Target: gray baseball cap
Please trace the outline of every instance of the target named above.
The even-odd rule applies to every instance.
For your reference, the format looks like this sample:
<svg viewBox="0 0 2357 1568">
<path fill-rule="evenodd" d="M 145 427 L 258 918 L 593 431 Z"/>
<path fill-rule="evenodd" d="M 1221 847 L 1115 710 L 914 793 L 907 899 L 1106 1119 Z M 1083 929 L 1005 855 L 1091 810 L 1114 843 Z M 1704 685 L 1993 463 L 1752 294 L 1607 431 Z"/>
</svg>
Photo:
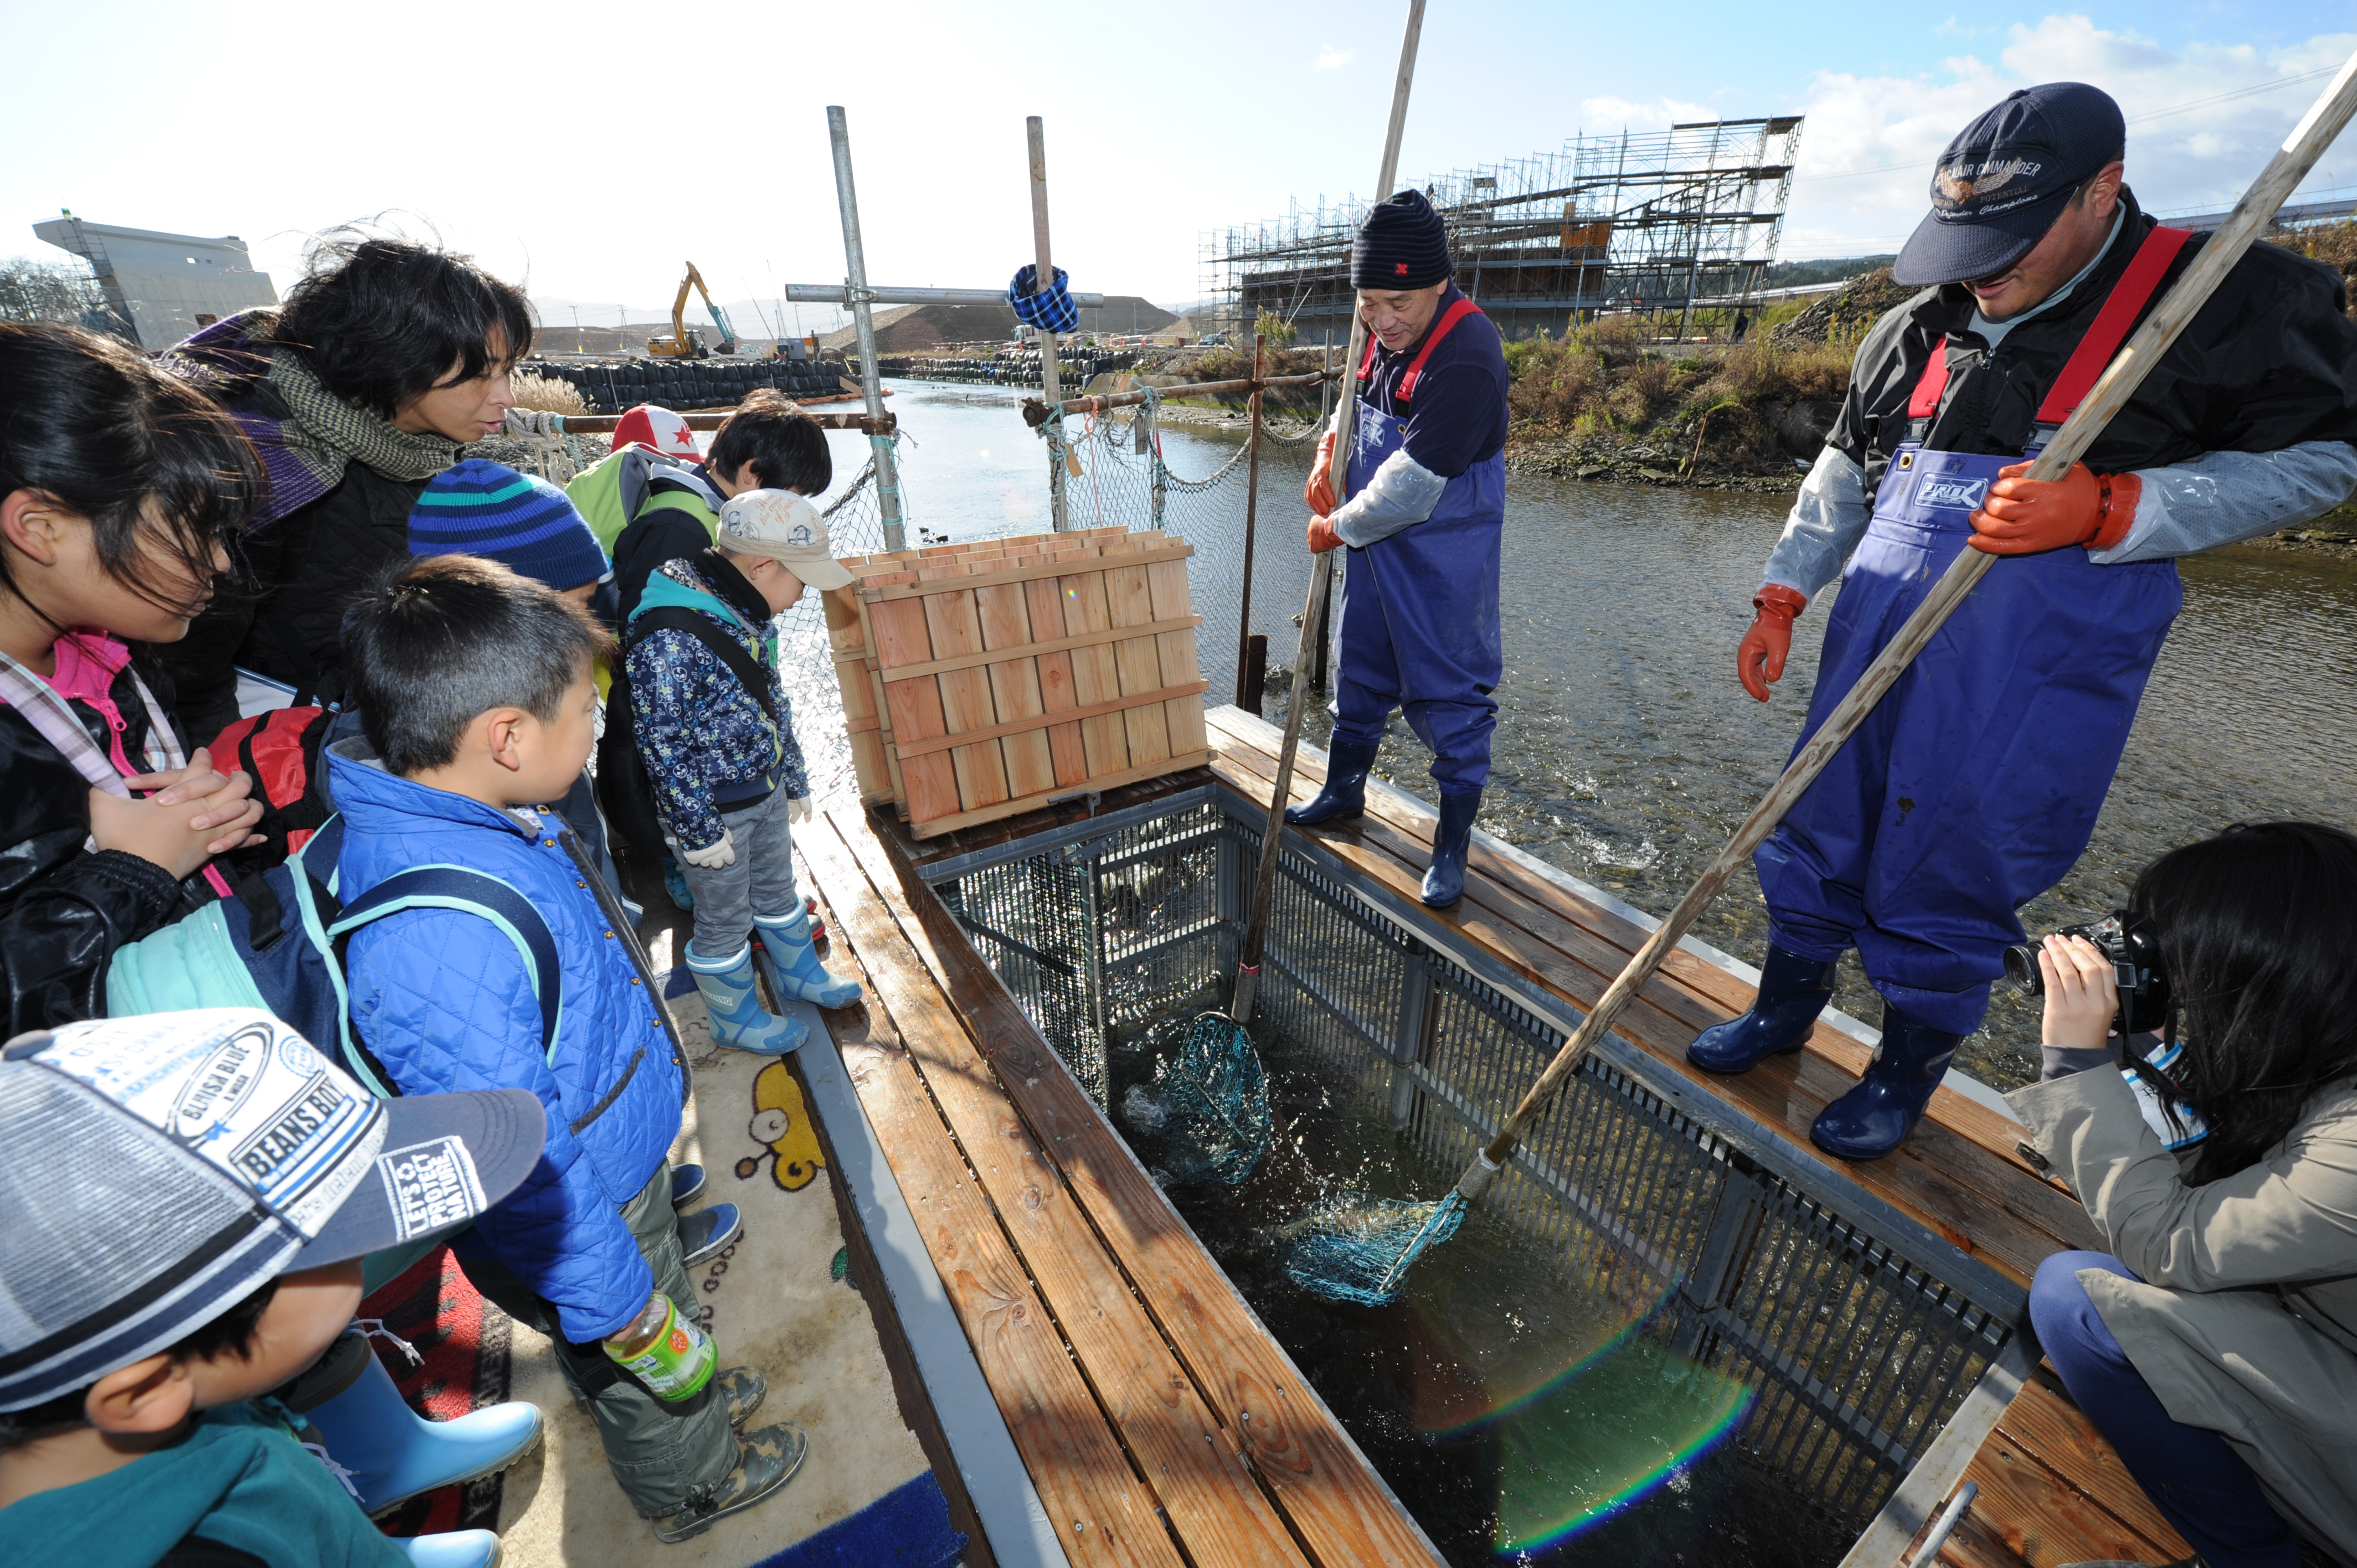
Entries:
<svg viewBox="0 0 2357 1568">
<path fill-rule="evenodd" d="M 519 1186 L 537 1162 L 546 1133 L 544 1109 L 530 1090 L 506 1090 L 375 1100 L 289 1026 L 259 1010 L 225 1008 L 158 1014 L 77 1024 L 18 1036 L 0 1050 L 0 1413 L 38 1405 L 173 1344 L 282 1273 L 355 1258 L 458 1230 Z"/>
</svg>

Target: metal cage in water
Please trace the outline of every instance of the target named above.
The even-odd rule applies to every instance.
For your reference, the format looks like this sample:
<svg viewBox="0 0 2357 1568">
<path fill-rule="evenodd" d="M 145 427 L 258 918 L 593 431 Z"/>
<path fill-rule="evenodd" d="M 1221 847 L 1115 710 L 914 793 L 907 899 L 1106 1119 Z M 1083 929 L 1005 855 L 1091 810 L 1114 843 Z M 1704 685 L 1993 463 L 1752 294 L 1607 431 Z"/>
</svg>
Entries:
<svg viewBox="0 0 2357 1568">
<path fill-rule="evenodd" d="M 1751 1386 L 1754 1405 L 1734 1442 L 1836 1524 L 1854 1532 L 1870 1521 L 2015 1336 L 2026 1305 L 2021 1288 L 1618 1037 L 1608 1037 L 1537 1122 L 1482 1208 L 1565 1283 L 1619 1304 L 1657 1302 L 1640 1331 L 1672 1351 Z M 984 956 L 1101 1108 L 1108 1098 L 1108 1049 L 1129 1031 L 1207 1003 L 1233 965 L 1265 810 L 1215 784 L 974 854 L 931 862 L 924 872 Z M 1286 841 L 1265 959 L 1260 1015 L 1349 1095 L 1379 1101 L 1411 1157 L 1445 1183 L 1469 1162 L 1578 1021 L 1577 1014 L 1322 850 L 1297 836 Z"/>
</svg>

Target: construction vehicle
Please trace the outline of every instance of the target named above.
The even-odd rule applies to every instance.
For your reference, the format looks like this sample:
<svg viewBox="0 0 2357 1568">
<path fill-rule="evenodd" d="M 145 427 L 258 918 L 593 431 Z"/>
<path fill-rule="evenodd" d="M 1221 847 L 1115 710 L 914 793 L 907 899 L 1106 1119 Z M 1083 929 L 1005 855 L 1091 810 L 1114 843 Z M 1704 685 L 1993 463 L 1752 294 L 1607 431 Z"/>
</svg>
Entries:
<svg viewBox="0 0 2357 1568">
<path fill-rule="evenodd" d="M 685 263 L 685 274 L 679 286 L 672 313 L 672 334 L 649 338 L 647 348 L 651 356 L 664 358 L 702 359 L 711 357 L 701 332 L 689 329 L 684 323 L 691 288 L 701 294 L 719 336 L 718 354 L 732 355 L 737 351 L 738 340 L 724 310 L 716 303 L 693 261 Z"/>
</svg>

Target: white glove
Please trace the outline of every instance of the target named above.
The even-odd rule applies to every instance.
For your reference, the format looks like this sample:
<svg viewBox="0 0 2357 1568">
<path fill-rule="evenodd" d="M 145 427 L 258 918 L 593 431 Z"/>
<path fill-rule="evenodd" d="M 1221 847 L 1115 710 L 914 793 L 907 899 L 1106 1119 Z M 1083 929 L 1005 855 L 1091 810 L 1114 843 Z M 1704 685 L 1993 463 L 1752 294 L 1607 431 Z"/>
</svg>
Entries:
<svg viewBox="0 0 2357 1568">
<path fill-rule="evenodd" d="M 504 416 L 505 433 L 510 435 L 520 437 L 553 437 L 563 434 L 563 415 L 542 412 L 511 408 Z"/>
<path fill-rule="evenodd" d="M 806 795 L 800 797 L 790 797 L 787 807 L 790 825 L 797 825 L 808 822 L 813 815 L 813 807 L 812 798 Z"/>
<path fill-rule="evenodd" d="M 685 864 L 702 869 L 714 869 L 734 865 L 737 857 L 730 831 L 724 827 L 722 837 L 713 844 L 700 850 L 680 849 L 680 857 Z"/>
</svg>

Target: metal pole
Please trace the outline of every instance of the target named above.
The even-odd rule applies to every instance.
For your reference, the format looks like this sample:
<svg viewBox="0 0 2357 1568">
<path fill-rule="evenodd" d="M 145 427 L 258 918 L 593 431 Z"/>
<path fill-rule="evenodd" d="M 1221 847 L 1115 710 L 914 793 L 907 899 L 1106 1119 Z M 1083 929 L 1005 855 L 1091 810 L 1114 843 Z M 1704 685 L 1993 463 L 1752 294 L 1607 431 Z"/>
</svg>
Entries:
<svg viewBox="0 0 2357 1568">
<path fill-rule="evenodd" d="M 1036 252 L 1035 295 L 1045 293 L 1053 287 L 1042 117 L 1027 117 L 1030 187 Z M 1051 439 L 1051 529 L 1060 532 L 1068 528 L 1062 417 L 1060 410 L 1056 414 L 1055 439 Z M 1043 328 L 1035 329 L 1040 349 L 1043 398 L 1052 407 L 1062 401 L 1054 332 Z"/>
<path fill-rule="evenodd" d="M 845 110 L 840 106 L 828 106 L 827 114 L 843 230 L 846 265 L 845 293 L 851 300 L 861 361 L 860 381 L 870 422 L 869 435 L 875 467 L 877 497 L 886 550 L 896 552 L 906 548 L 903 512 L 893 453 L 893 437 L 883 429 L 884 410 L 870 295 L 867 285 Z"/>
<path fill-rule="evenodd" d="M 1253 367 L 1254 386 L 1249 397 L 1250 430 L 1248 440 L 1248 482 L 1244 532 L 1236 682 L 1234 690 L 1240 699 L 1246 688 L 1251 631 L 1251 602 L 1255 546 L 1257 490 L 1261 458 L 1264 392 L 1259 381 L 1263 370 L 1263 334 L 1254 332 Z"/>
</svg>

